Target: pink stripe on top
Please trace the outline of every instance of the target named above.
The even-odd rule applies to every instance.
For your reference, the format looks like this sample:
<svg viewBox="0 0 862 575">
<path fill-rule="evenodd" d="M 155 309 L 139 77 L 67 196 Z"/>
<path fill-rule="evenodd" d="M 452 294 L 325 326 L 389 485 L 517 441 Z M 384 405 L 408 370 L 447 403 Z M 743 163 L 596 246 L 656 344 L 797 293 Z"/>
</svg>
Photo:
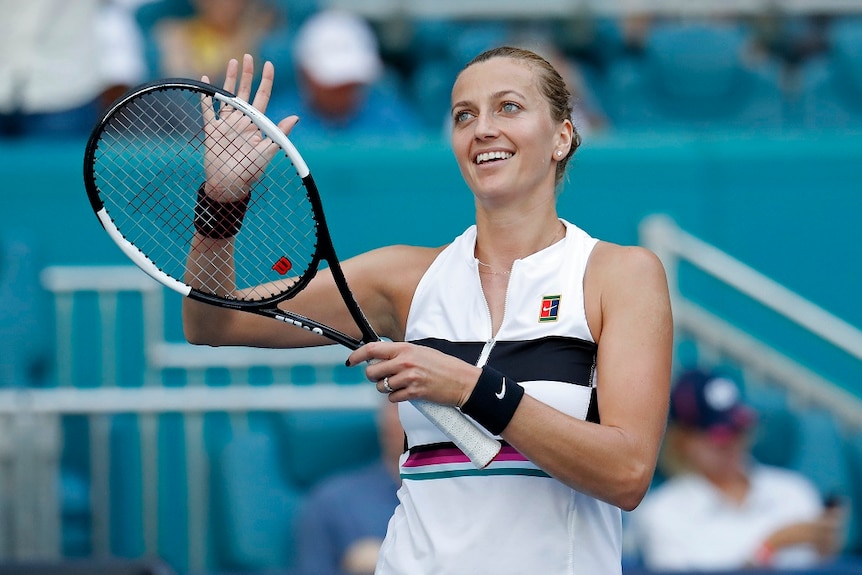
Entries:
<svg viewBox="0 0 862 575">
<path fill-rule="evenodd" d="M 412 452 L 402 466 L 413 468 L 434 465 L 460 463 L 469 463 L 468 457 L 455 447 L 446 447 L 443 448 L 413 453 Z M 500 452 L 493 461 L 526 461 L 527 459 L 515 449 L 510 446 L 503 446 Z"/>
</svg>

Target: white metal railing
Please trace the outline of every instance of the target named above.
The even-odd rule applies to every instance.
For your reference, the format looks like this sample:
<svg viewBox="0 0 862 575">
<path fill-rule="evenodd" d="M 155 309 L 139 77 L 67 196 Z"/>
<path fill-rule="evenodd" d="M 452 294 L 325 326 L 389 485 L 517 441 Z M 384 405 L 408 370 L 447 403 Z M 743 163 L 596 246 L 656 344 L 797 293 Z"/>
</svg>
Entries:
<svg viewBox="0 0 862 575">
<path fill-rule="evenodd" d="M 297 386 L 286 384 L 240 387 L 184 387 L 31 389 L 21 388 L 0 390 L 0 417 L 72 415 L 104 415 L 128 413 L 142 414 L 232 412 L 236 413 L 297 411 L 326 409 L 333 410 L 372 409 L 379 405 L 380 395 L 373 386 L 358 386 L 323 383 L 310 386 Z"/>
<path fill-rule="evenodd" d="M 92 552 L 95 559 L 112 556 L 110 420 L 114 414 L 135 414 L 140 447 L 142 531 L 145 555 L 159 555 L 159 464 L 158 441 L 161 414 L 182 413 L 188 499 L 187 504 L 188 569 L 192 574 L 207 571 L 210 535 L 208 468 L 202 420 L 207 413 L 229 413 L 232 432 L 242 431 L 251 412 L 282 412 L 302 410 L 373 410 L 381 399 L 373 386 L 336 384 L 335 369 L 341 369 L 348 352 L 337 345 L 298 350 L 202 347 L 164 340 L 165 290 L 134 266 L 46 267 L 41 281 L 54 300 L 56 324 L 57 387 L 48 389 L 9 389 L 0 391 L 0 559 L 52 559 L 60 554 L 60 511 L 56 488 L 62 444 L 61 418 L 72 415 L 85 416 L 89 424 L 89 460 Z M 128 366 L 121 366 L 121 354 L 129 352 L 127 340 L 144 343 L 138 373 L 131 375 L 139 385 L 127 387 Z M 289 369 L 298 365 L 314 369 L 316 385 L 290 385 Z M 249 386 L 249 371 L 254 368 L 272 369 L 274 384 Z M 207 373 L 220 368 L 229 372 L 228 386 L 207 386 Z M 163 377 L 168 370 L 184 372 L 184 387 L 163 386 Z M 85 358 L 97 357 L 91 380 L 83 381 L 79 365 Z M 82 324 L 98 333 L 82 336 Z M 81 317 L 84 308 L 98 317 Z M 89 309 L 80 302 L 91 299 Z"/>
<path fill-rule="evenodd" d="M 828 409 L 845 423 L 857 427 L 862 427 L 862 400 L 795 361 L 706 310 L 680 293 L 678 282 L 679 261 L 684 261 L 794 323 L 860 362 L 860 376 L 862 376 L 862 331 L 736 259 L 678 227 L 667 215 L 653 215 L 644 219 L 640 227 L 641 243 L 656 253 L 665 265 L 674 311 L 674 321 L 677 331 L 685 331 L 744 365 L 751 367 L 777 384 L 782 385 L 795 397 Z"/>
<path fill-rule="evenodd" d="M 158 448 L 159 414 L 183 413 L 188 486 L 188 571 L 203 572 L 207 566 L 209 532 L 207 462 L 204 446 L 203 416 L 210 411 L 231 413 L 231 424 L 241 428 L 247 413 L 313 409 L 373 409 L 380 398 L 372 386 L 335 385 L 334 370 L 342 366 L 347 352 L 336 345 L 300 350 L 201 347 L 164 340 L 164 289 L 133 266 L 100 266 L 96 267 L 54 267 L 43 270 L 42 283 L 54 298 L 56 323 L 57 389 L 0 390 L 0 558 L 49 558 L 59 554 L 60 518 L 55 486 L 61 449 L 59 420 L 66 415 L 84 415 L 90 423 L 90 465 L 93 556 L 102 557 L 111 555 L 110 462 L 110 416 L 122 413 L 136 414 L 140 440 L 144 552 L 157 556 L 159 536 Z M 667 267 L 677 329 L 692 333 L 697 339 L 782 383 L 796 396 L 829 408 L 847 423 L 862 427 L 862 401 L 683 297 L 676 285 L 678 262 L 685 260 L 862 361 L 862 332 L 749 267 L 682 230 L 666 216 L 652 216 L 641 224 L 642 243 L 657 253 Z M 296 365 L 312 366 L 320 383 L 306 387 L 281 383 L 263 386 L 248 385 L 248 370 L 262 366 L 274 370 L 287 370 Z M 131 331 L 144 345 L 139 387 L 118 386 L 126 372 L 119 366 L 120 353 Z M 94 347 L 99 347 L 96 381 L 80 381 L 76 361 Z M 206 386 L 207 371 L 218 367 L 228 371 L 231 385 L 219 387 Z M 76 318 L 82 296 L 94 295 L 96 318 Z M 182 370 L 186 376 L 185 387 L 163 387 L 163 375 L 169 370 Z M 99 341 L 81 337 L 78 327 L 82 320 L 99 326 Z M 136 323 L 119 320 L 129 305 L 138 306 Z M 283 372 L 274 380 L 287 381 Z"/>
</svg>

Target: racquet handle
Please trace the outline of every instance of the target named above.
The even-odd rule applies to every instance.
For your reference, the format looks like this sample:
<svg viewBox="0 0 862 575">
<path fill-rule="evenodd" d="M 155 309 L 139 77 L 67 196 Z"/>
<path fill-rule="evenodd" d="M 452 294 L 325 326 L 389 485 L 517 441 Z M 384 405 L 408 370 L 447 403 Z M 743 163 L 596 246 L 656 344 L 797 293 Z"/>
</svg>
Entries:
<svg viewBox="0 0 862 575">
<path fill-rule="evenodd" d="M 411 400 L 411 404 L 453 442 L 471 461 L 479 470 L 487 467 L 500 451 L 502 446 L 500 442 L 484 431 L 475 423 L 455 407 L 443 405 L 423 400 Z M 381 359 L 372 359 L 367 363 L 372 364 L 379 363 Z"/>
<path fill-rule="evenodd" d="M 438 404 L 423 400 L 414 400 L 410 403 L 422 414 L 437 426 L 474 464 L 479 469 L 485 468 L 494 459 L 501 449 L 501 443 L 483 431 L 455 407 Z"/>
</svg>

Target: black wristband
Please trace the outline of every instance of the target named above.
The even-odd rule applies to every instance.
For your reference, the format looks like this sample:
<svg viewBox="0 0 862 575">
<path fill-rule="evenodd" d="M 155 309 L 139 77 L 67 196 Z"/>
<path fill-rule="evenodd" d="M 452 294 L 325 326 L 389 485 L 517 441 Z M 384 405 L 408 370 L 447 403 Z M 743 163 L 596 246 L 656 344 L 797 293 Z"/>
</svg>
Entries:
<svg viewBox="0 0 862 575">
<path fill-rule="evenodd" d="M 194 212 L 194 227 L 196 232 L 208 238 L 221 239 L 233 237 L 238 233 L 242 226 L 243 219 L 248 206 L 250 194 L 239 200 L 231 202 L 221 202 L 213 199 L 205 191 L 205 184 L 201 184 L 198 191 Z"/>
<path fill-rule="evenodd" d="M 500 434 L 506 427 L 512 418 L 524 394 L 524 387 L 492 368 L 485 366 L 471 395 L 461 408 L 462 412 L 471 417 L 494 435 Z"/>
</svg>

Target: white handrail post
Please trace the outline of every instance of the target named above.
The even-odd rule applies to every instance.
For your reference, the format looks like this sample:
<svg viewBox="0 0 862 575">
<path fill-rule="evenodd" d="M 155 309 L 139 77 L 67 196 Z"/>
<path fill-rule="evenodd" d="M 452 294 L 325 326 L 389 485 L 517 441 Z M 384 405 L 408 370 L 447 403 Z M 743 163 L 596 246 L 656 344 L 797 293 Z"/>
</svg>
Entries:
<svg viewBox="0 0 862 575">
<path fill-rule="evenodd" d="M 804 329 L 862 362 L 862 331 L 830 313 L 759 272 L 683 230 L 668 215 L 656 214 L 644 218 L 639 227 L 640 243 L 657 254 L 665 266 L 674 312 L 674 324 L 678 329 L 683 326 L 697 337 L 712 344 L 708 349 L 729 354 L 739 361 L 750 361 L 750 354 L 744 353 L 735 342 L 740 336 L 736 329 L 712 318 L 708 313 L 682 295 L 679 288 L 679 262 L 683 260 L 756 302 L 792 321 Z M 788 375 L 794 373 L 810 373 L 792 360 L 775 352 L 758 362 L 758 366 L 763 372 L 771 374 L 793 394 L 816 402 L 829 409 L 846 423 L 862 427 L 862 401 L 834 383 L 819 377 Z M 798 365 L 795 370 L 788 369 L 787 365 Z"/>
</svg>

